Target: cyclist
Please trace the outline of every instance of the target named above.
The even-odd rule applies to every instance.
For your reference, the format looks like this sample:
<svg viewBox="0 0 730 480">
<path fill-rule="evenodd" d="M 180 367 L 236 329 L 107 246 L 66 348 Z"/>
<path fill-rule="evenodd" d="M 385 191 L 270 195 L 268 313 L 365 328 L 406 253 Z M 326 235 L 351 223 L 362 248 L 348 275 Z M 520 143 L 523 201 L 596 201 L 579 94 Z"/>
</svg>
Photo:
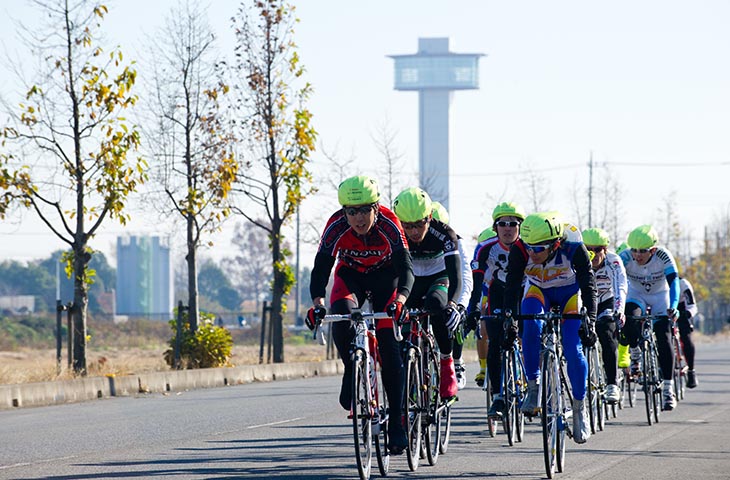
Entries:
<svg viewBox="0 0 730 480">
<path fill-rule="evenodd" d="M 618 340 L 618 332 L 624 321 L 624 310 L 627 292 L 627 284 L 626 273 L 622 262 L 618 255 L 608 250 L 610 239 L 608 234 L 605 230 L 598 228 L 589 228 L 582 232 L 583 241 L 588 251 L 594 254 L 592 261 L 597 293 L 597 313 L 596 332 L 601 345 L 603 366 L 606 374 L 606 400 L 608 404 L 618 403 L 620 396 L 620 391 L 617 384 L 618 362 L 617 356 Z"/>
<path fill-rule="evenodd" d="M 507 263 L 510 247 L 519 239 L 520 225 L 525 217 L 522 208 L 515 203 L 504 202 L 497 205 L 492 212 L 493 224 L 492 228 L 497 233 L 496 237 L 484 242 L 476 253 L 472 265 L 472 271 L 474 284 L 485 284 L 487 289 L 487 314 L 497 314 L 501 312 L 504 306 L 504 297 Z M 501 318 L 487 321 L 485 327 L 487 338 L 493 341 L 487 341 L 486 362 L 489 366 L 488 372 L 494 398 L 488 413 L 489 416 L 498 416 L 504 410 L 504 401 L 500 390 L 501 382 L 501 348 L 500 341 L 503 336 L 503 322 Z M 472 325 L 479 317 L 480 313 L 478 305 L 482 291 L 474 290 L 469 303 L 470 318 Z"/>
<path fill-rule="evenodd" d="M 697 316 L 698 310 L 692 285 L 686 278 L 680 277 L 680 299 L 678 304 L 679 318 L 677 322 L 684 353 L 688 368 L 687 377 L 687 388 L 691 389 L 697 387 L 698 383 L 696 374 L 694 369 L 695 347 L 692 338 L 692 333 L 694 329 L 694 325 L 693 318 Z"/>
<path fill-rule="evenodd" d="M 596 299 L 595 282 L 588 253 L 577 228 L 571 225 L 565 225 L 556 212 L 542 212 L 526 216 L 521 226 L 521 238 L 511 246 L 508 262 L 505 296 L 505 309 L 516 312 L 520 306 L 522 314 L 539 314 L 547 312 L 554 306 L 560 307 L 563 314 L 578 314 L 581 308 L 581 301 L 588 314 L 588 322 L 585 342 L 595 337 L 593 326 L 596 314 Z M 584 443 L 590 436 L 588 415 L 584 399 L 586 392 L 588 367 L 581 343 L 581 321 L 577 319 L 564 319 L 562 323 L 562 344 L 573 394 L 573 438 L 576 443 Z M 524 320 L 522 341 L 526 376 L 528 380 L 528 394 L 521 409 L 526 415 L 535 416 L 539 411 L 539 358 L 541 346 L 541 334 L 544 322 L 537 320 Z M 507 337 L 516 335 L 517 330 L 514 325 L 505 329 Z"/>
<path fill-rule="evenodd" d="M 458 389 L 452 353 L 452 340 L 450 335 L 456 328 L 461 320 L 461 312 L 457 303 L 461 294 L 461 261 L 459 252 L 457 235 L 450 226 L 432 217 L 432 202 L 427 193 L 418 187 L 411 187 L 400 192 L 393 202 L 393 209 L 404 229 L 412 259 L 415 281 L 405 306 L 411 308 L 424 307 L 431 315 L 431 323 L 436 341 L 440 351 L 440 394 L 443 399 L 448 399 L 456 396 Z"/>
<path fill-rule="evenodd" d="M 664 379 L 663 392 L 663 410 L 671 410 L 677 406 L 673 390 L 673 379 L 674 357 L 672 345 L 672 323 L 676 317 L 680 294 L 680 283 L 676 263 L 671 253 L 666 249 L 657 245 L 659 236 L 651 225 L 641 225 L 630 232 L 627 243 L 631 253 L 629 257 L 622 256 L 625 265 L 628 281 L 628 292 L 625 312 L 627 319 L 619 339 L 619 357 L 626 357 L 629 346 L 637 347 L 640 335 L 640 322 L 631 320 L 630 316 L 646 313 L 647 307 L 651 307 L 653 313 L 659 315 L 665 312 L 668 318 L 655 321 L 652 326 L 655 334 L 660 368 Z M 632 353 L 632 361 L 637 361 L 636 357 Z"/>
<path fill-rule="evenodd" d="M 376 334 L 381 362 L 383 383 L 389 402 L 391 419 L 401 419 L 404 373 L 400 345 L 392 333 L 393 321 L 402 321 L 407 313 L 404 304 L 413 285 L 413 269 L 406 239 L 400 223 L 392 211 L 379 204 L 380 194 L 375 180 L 365 176 L 355 176 L 344 180 L 338 187 L 338 199 L 342 208 L 330 217 L 322 235 L 311 274 L 310 292 L 314 303 L 307 313 L 306 324 L 312 330 L 326 313 L 324 306 L 326 288 L 332 267 L 336 264 L 330 299 L 331 313 L 348 314 L 364 302 L 367 290 L 371 293 L 373 311 L 388 311 L 394 319 L 378 320 Z M 352 364 L 348 361 L 351 341 L 354 337 L 354 329 L 346 321 L 332 324 L 333 340 L 345 367 L 339 399 L 341 406 L 348 411 L 351 407 Z M 401 421 L 389 421 L 389 447 L 392 453 L 399 454 L 407 447 L 407 438 Z"/>
<path fill-rule="evenodd" d="M 483 387 L 486 375 L 488 340 L 486 326 L 481 329 L 481 335 L 476 340 L 477 352 L 479 361 L 480 369 L 475 377 L 475 381 L 479 387 Z M 483 230 L 477 237 L 477 245 L 474 251 L 472 263 L 476 258 L 477 253 L 488 239 L 494 238 L 497 234 L 491 226 Z M 481 283 L 481 300 L 476 308 L 473 312 L 478 312 L 480 314 L 487 311 L 488 285 L 485 281 Z M 470 317 L 468 315 L 465 324 L 465 337 L 469 330 L 476 330 L 478 319 L 475 313 Z"/>
<path fill-rule="evenodd" d="M 457 303 L 460 312 L 465 312 L 465 305 L 467 305 L 473 288 L 472 276 L 469 257 L 465 255 L 465 250 L 462 237 L 457 234 L 458 240 L 459 252 L 461 259 L 462 285 L 461 294 Z M 464 388 L 466 384 L 466 368 L 462 357 L 463 349 L 463 338 L 454 335 L 452 353 L 458 388 L 460 390 Z M 434 219 L 439 220 L 447 224 L 449 223 L 449 213 L 441 203 L 434 201 L 432 204 L 432 215 Z"/>
</svg>

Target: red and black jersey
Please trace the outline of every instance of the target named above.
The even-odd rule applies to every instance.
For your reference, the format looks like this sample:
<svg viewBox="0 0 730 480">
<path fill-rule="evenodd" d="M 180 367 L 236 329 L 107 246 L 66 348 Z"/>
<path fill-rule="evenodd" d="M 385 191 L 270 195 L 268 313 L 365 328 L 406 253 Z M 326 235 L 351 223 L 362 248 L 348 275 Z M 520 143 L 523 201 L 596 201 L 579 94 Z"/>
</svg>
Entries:
<svg viewBox="0 0 730 480">
<path fill-rule="evenodd" d="M 391 210 L 379 204 L 374 225 L 365 236 L 359 236 L 349 225 L 342 209 L 333 214 L 328 221 L 321 238 L 312 273 L 310 288 L 313 297 L 323 297 L 331 269 L 336 258 L 340 266 L 344 266 L 365 274 L 384 268 L 393 268 L 398 272 L 408 269 L 410 281 L 399 282 L 399 290 L 407 295 L 412 283 L 412 269 L 405 235 L 399 220 Z"/>
</svg>

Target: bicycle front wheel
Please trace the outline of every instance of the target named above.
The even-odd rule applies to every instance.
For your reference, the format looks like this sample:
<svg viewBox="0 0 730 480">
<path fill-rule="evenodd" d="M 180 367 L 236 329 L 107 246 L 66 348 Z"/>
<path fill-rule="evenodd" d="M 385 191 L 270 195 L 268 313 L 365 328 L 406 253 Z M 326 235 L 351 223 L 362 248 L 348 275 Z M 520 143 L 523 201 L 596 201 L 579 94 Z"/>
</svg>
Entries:
<svg viewBox="0 0 730 480">
<path fill-rule="evenodd" d="M 357 466 L 360 478 L 366 480 L 370 479 L 372 455 L 372 420 L 370 394 L 370 388 L 367 361 L 364 351 L 356 351 L 353 355 L 352 412 L 353 434 Z"/>
<path fill-rule="evenodd" d="M 510 446 L 514 446 L 517 427 L 516 423 L 517 399 L 515 377 L 514 352 L 510 350 L 504 350 L 502 356 L 503 385 L 502 386 L 503 398 L 505 406 L 503 413 L 503 425 Z"/>
<path fill-rule="evenodd" d="M 488 373 L 489 366 L 485 374 L 484 388 L 487 412 L 490 410 L 492 402 L 492 386 L 489 380 L 489 371 Z M 490 437 L 494 437 L 496 435 L 497 423 L 497 419 L 494 418 L 487 415 L 487 430 Z"/>
<path fill-rule="evenodd" d="M 649 346 L 649 356 L 651 360 L 650 373 L 652 388 L 652 399 L 654 422 L 658 424 L 661 408 L 662 410 L 662 380 L 659 372 L 657 351 L 654 344 L 650 343 Z"/>
<path fill-rule="evenodd" d="M 558 432 L 561 413 L 560 382 L 557 360 L 553 352 L 548 351 L 543 354 L 541 370 L 541 386 L 542 390 L 541 397 L 541 418 L 544 458 L 546 473 L 548 478 L 553 478 L 555 474 L 557 466 L 558 438 L 559 432 Z"/>
<path fill-rule="evenodd" d="M 591 433 L 596 434 L 598 420 L 597 417 L 597 376 L 596 367 L 597 367 L 593 353 L 596 349 L 594 347 L 584 348 L 584 351 L 588 365 L 588 377 L 585 401 L 587 401 Z"/>
<path fill-rule="evenodd" d="M 655 380 L 651 365 L 652 361 L 649 343 L 645 342 L 642 351 L 643 381 L 643 390 L 645 398 L 645 406 L 648 424 L 653 425 L 655 404 L 654 398 Z"/>
<path fill-rule="evenodd" d="M 424 406 L 426 413 L 422 420 L 425 427 L 424 437 L 426 445 L 426 456 L 430 465 L 436 465 L 440 451 L 441 416 L 438 413 L 440 395 L 439 391 L 440 377 L 440 369 L 437 353 L 430 348 L 428 348 L 424 358 L 425 365 L 424 374 L 428 377 L 423 379 L 426 387 Z"/>
<path fill-rule="evenodd" d="M 373 419 L 373 436 L 376 454 L 377 463 L 381 476 L 387 476 L 389 469 L 389 465 L 390 455 L 388 449 L 388 434 L 389 414 L 388 403 L 384 388 L 380 374 L 378 374 L 377 379 L 378 383 L 377 385 L 376 396 L 378 408 L 378 412 L 377 419 Z"/>
<path fill-rule="evenodd" d="M 421 389 L 421 379 L 420 358 L 415 348 L 409 348 L 407 354 L 405 393 L 404 398 L 405 407 L 404 411 L 407 417 L 407 432 L 408 446 L 406 450 L 408 464 L 411 471 L 415 471 L 418 467 L 420 458 L 421 448 L 423 401 L 423 397 Z"/>
</svg>

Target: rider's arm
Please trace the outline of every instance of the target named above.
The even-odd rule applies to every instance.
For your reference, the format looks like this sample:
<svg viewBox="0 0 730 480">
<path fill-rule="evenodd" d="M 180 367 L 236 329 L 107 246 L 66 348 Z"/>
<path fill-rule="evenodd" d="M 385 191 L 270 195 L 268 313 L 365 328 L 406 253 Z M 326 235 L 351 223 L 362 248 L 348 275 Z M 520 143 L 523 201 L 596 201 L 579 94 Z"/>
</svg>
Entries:
<svg viewBox="0 0 730 480">
<path fill-rule="evenodd" d="M 457 302 L 465 307 L 468 303 L 474 286 L 472 279 L 472 273 L 469 259 L 465 254 L 462 238 L 459 238 L 459 250 L 461 262 L 460 266 L 462 283 L 461 293 Z"/>
<path fill-rule="evenodd" d="M 455 304 L 458 303 L 461 293 L 462 286 L 461 283 L 461 259 L 457 250 L 456 254 L 452 254 L 444 257 L 444 261 L 449 282 L 447 299 Z"/>
<path fill-rule="evenodd" d="M 511 247 L 509 252 L 507 269 L 506 284 L 504 296 L 504 308 L 509 309 L 513 312 L 518 312 L 519 303 L 522 296 L 522 284 L 524 276 L 524 272 L 527 264 L 527 255 L 522 246 L 521 240 L 517 240 Z"/>
<path fill-rule="evenodd" d="M 326 287 L 329 280 L 330 273 L 335 261 L 335 258 L 328 254 L 323 252 L 318 252 L 315 257 L 314 265 L 311 272 L 310 283 L 310 295 L 313 300 L 325 298 L 326 293 Z M 322 306 L 324 303 L 322 300 Z"/>
<path fill-rule="evenodd" d="M 399 296 L 397 299 L 403 303 L 410 293 L 415 279 L 413 271 L 412 260 L 409 250 L 405 249 L 394 250 L 392 257 L 392 263 L 398 277 L 397 292 Z"/>
<path fill-rule="evenodd" d="M 625 268 L 621 259 L 613 256 L 613 253 L 612 256 L 606 259 L 606 263 L 610 261 L 609 268 L 612 273 L 612 286 L 614 294 L 614 312 L 624 312 L 628 287 L 628 283 Z"/>
<path fill-rule="evenodd" d="M 591 265 L 591 261 L 585 245 L 581 244 L 576 250 L 572 260 L 572 264 L 581 293 L 582 302 L 591 321 L 595 322 L 596 318 L 597 310 L 596 292 L 595 279 Z"/>
<path fill-rule="evenodd" d="M 482 288 L 486 266 L 487 250 L 483 244 L 475 250 L 474 258 L 471 263 L 472 279 L 473 286 L 468 305 L 468 311 L 472 312 L 479 308 L 479 304 L 482 296 Z"/>
<path fill-rule="evenodd" d="M 680 285 L 680 281 L 677 272 L 673 272 L 666 275 L 666 279 L 669 285 L 669 304 L 671 309 L 677 309 L 679 303 Z"/>
</svg>

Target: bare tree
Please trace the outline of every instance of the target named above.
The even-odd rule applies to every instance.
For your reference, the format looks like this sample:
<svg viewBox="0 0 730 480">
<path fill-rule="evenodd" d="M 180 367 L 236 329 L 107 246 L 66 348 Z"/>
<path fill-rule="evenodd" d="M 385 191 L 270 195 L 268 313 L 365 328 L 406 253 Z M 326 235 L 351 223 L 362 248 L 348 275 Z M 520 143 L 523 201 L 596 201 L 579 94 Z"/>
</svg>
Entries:
<svg viewBox="0 0 730 480">
<path fill-rule="evenodd" d="M 531 206 L 531 211 L 535 212 L 545 210 L 545 206 L 550 194 L 549 183 L 545 176 L 536 171 L 533 166 L 529 166 L 522 168 L 523 173 L 518 181 L 522 186 L 523 194 L 526 198 L 525 204 Z"/>
<path fill-rule="evenodd" d="M 216 232 L 229 213 L 228 196 L 239 169 L 238 163 L 233 153 L 233 133 L 221 108 L 221 99 L 228 91 L 228 86 L 217 78 L 215 65 L 218 60 L 215 48 L 215 37 L 208 24 L 204 12 L 187 2 L 170 12 L 163 28 L 151 44 L 157 46 L 152 52 L 153 83 L 150 106 L 154 127 L 148 131 L 150 154 L 155 157 L 154 180 L 161 188 L 158 206 L 168 215 L 177 216 L 185 223 L 188 303 L 190 327 L 192 331 L 197 330 L 199 319 L 197 257 L 198 248 L 204 243 L 204 236 Z"/>
<path fill-rule="evenodd" d="M 291 253 L 284 247 L 283 229 L 294 215 L 305 197 L 312 192 L 311 175 L 308 169 L 311 154 L 315 147 L 316 133 L 310 123 L 312 115 L 305 105 L 311 93 L 311 86 L 301 80 L 304 73 L 293 39 L 295 18 L 294 7 L 281 0 L 255 0 L 253 8 L 242 3 L 233 21 L 236 40 L 234 72 L 236 79 L 246 79 L 244 84 L 233 84 L 237 97 L 235 105 L 244 118 L 240 137 L 247 139 L 252 157 L 250 170 L 241 179 L 238 190 L 242 193 L 249 206 L 238 207 L 235 211 L 268 233 L 270 244 L 273 273 L 271 310 L 273 354 L 274 363 L 284 362 L 283 337 L 283 313 L 286 308 L 285 300 L 295 282 L 295 275 L 288 259 Z M 265 223 L 258 220 L 259 216 L 265 217 Z"/>
<path fill-rule="evenodd" d="M 255 300 L 256 312 L 260 312 L 260 305 L 264 292 L 269 291 L 272 278 L 270 257 L 267 234 L 264 230 L 247 222 L 241 222 L 236 225 L 233 240 L 234 245 L 240 249 L 235 257 L 224 262 L 225 268 L 234 283 L 243 294 L 243 299 Z"/>
<path fill-rule="evenodd" d="M 404 154 L 399 151 L 396 143 L 397 133 L 393 131 L 390 125 L 388 117 L 377 127 L 375 133 L 371 135 L 376 147 L 382 156 L 384 161 L 385 178 L 381 182 L 381 193 L 385 193 L 385 198 L 380 200 L 387 205 L 390 205 L 395 197 L 400 191 L 398 179 L 403 177 L 403 164 L 402 159 Z"/>
<path fill-rule="evenodd" d="M 107 53 L 96 43 L 108 8 L 96 2 L 58 0 L 51 2 L 34 2 L 40 10 L 35 20 L 45 22 L 40 27 L 24 28 L 21 33 L 23 44 L 31 49 L 30 56 L 39 60 L 34 82 L 24 86 L 27 93 L 17 109 L 5 105 L 11 121 L 2 130 L 2 152 L 0 162 L 4 171 L 0 185 L 5 192 L 3 200 L 14 199 L 34 211 L 53 234 L 70 246 L 70 254 L 64 255 L 67 274 L 74 279 L 74 298 L 72 312 L 74 319 L 73 369 L 77 373 L 86 375 L 86 354 L 88 289 L 93 280 L 93 272 L 86 269 L 93 255 L 88 243 L 106 219 L 111 217 L 123 224 L 129 219 L 125 211 L 127 198 L 146 178 L 146 162 L 140 158 L 127 158 L 139 145 L 139 132 L 124 120 L 121 112 L 134 104 L 138 98 L 131 92 L 137 77 L 131 63 L 125 65 L 121 50 L 114 49 Z"/>
</svg>

